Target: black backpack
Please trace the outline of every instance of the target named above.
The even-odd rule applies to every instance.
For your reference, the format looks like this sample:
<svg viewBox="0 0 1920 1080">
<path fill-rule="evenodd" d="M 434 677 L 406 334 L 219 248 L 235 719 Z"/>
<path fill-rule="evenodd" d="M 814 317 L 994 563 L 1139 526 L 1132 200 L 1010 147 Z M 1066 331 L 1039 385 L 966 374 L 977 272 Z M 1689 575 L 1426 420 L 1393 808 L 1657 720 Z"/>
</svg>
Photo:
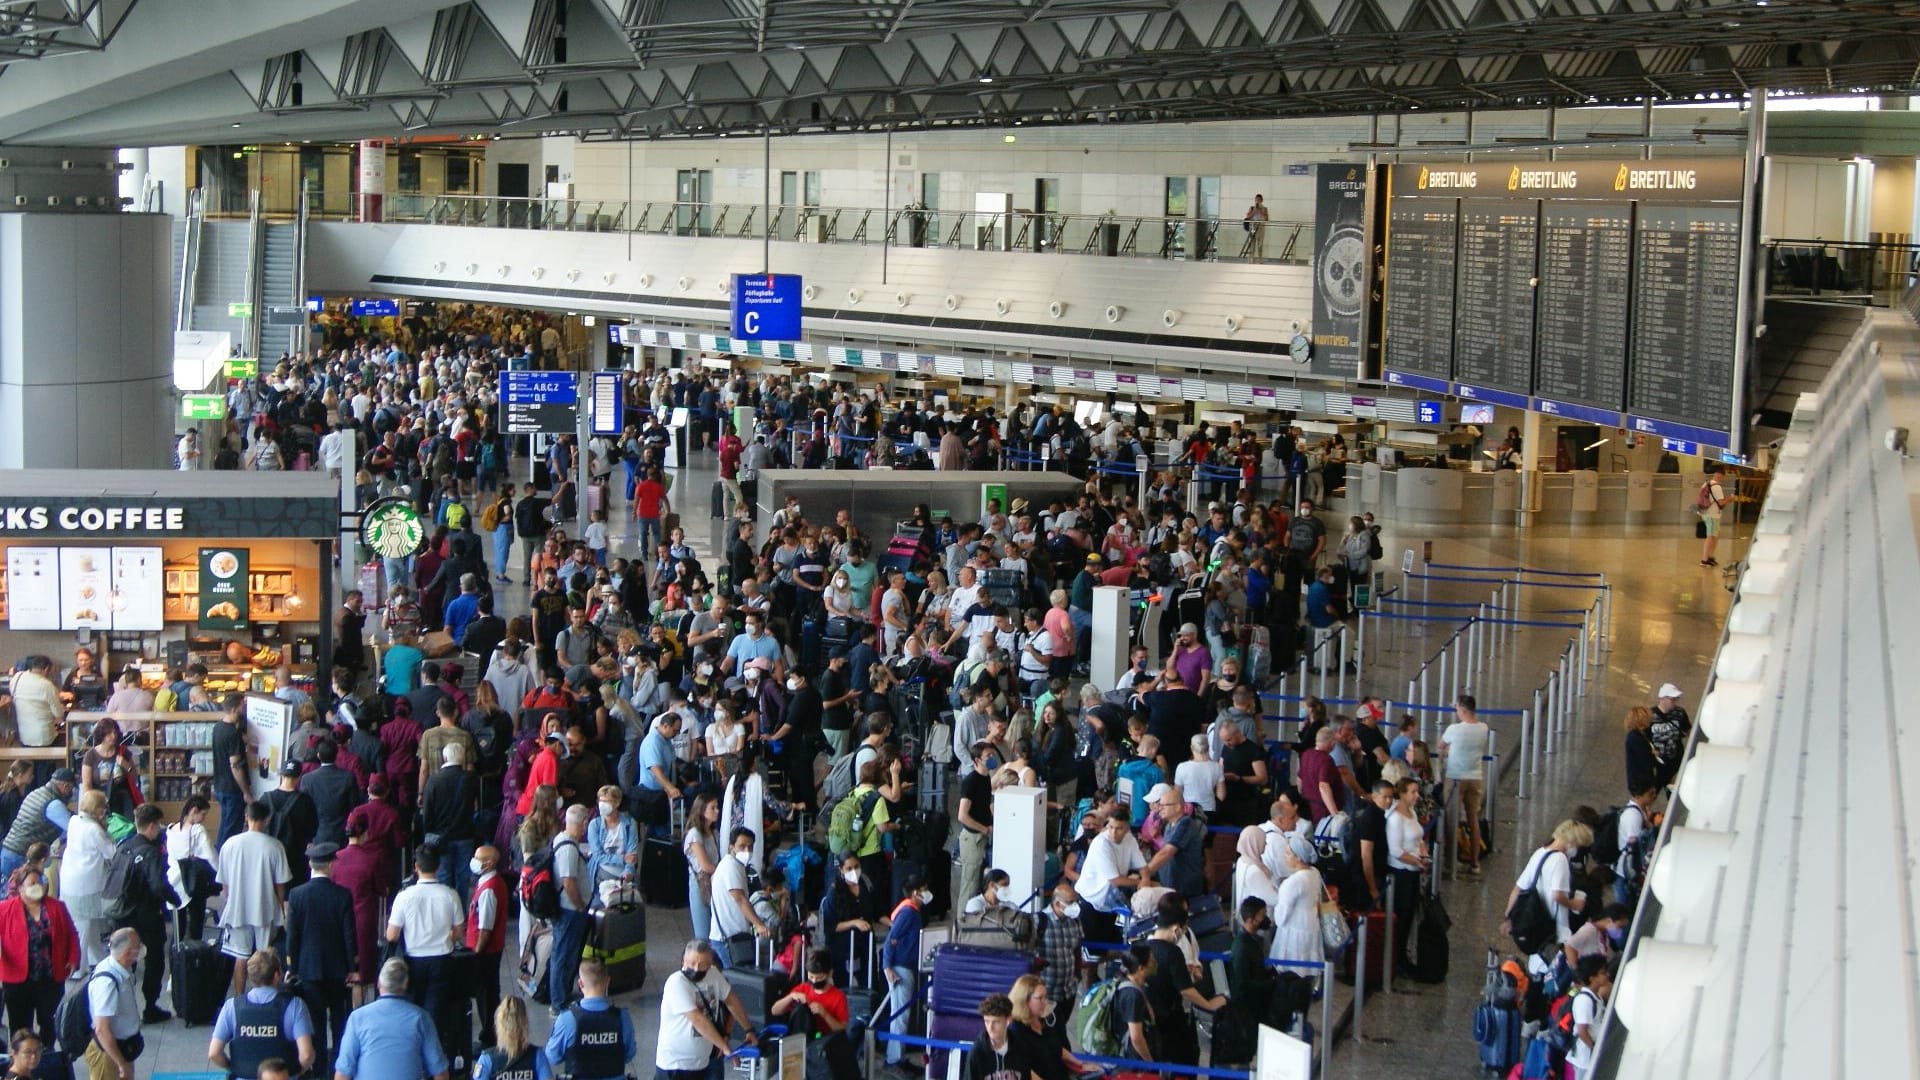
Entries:
<svg viewBox="0 0 1920 1080">
<path fill-rule="evenodd" d="M 1369 558 L 1376 561 L 1384 558 L 1384 551 L 1380 539 L 1380 526 L 1368 526 L 1369 540 Z"/>
<path fill-rule="evenodd" d="M 95 972 L 66 995 L 57 1006 L 55 1014 L 55 1028 L 59 1049 L 75 1061 L 85 1053 L 94 1036 L 89 991 L 95 980 L 102 978 L 117 980 L 118 976 L 105 972 Z M 129 988 L 123 984 L 121 989 L 124 993 Z"/>
<path fill-rule="evenodd" d="M 1610 867 L 1617 863 L 1621 854 L 1619 835 L 1620 818 L 1626 806 L 1622 805 L 1610 808 L 1593 830 L 1593 842 L 1589 850 L 1598 864 Z"/>
<path fill-rule="evenodd" d="M 470 712 L 463 726 L 474 741 L 476 749 L 476 769 L 483 774 L 490 774 L 504 770 L 511 741 L 496 717 L 477 710 Z"/>
</svg>

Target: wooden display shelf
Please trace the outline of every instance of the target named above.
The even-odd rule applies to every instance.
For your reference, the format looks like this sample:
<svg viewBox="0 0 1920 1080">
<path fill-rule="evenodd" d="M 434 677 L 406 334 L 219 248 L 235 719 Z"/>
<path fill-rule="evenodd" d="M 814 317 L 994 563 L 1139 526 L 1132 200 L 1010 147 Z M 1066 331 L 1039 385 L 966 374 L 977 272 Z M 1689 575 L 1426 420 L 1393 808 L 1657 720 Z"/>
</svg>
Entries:
<svg viewBox="0 0 1920 1080">
<path fill-rule="evenodd" d="M 318 621 L 308 610 L 308 605 L 291 606 L 287 601 L 299 595 L 296 571 L 291 567 L 260 566 L 249 569 L 249 622 L 269 623 Z M 163 568 L 163 620 L 170 622 L 199 622 L 199 569 L 193 563 L 170 563 Z"/>
</svg>

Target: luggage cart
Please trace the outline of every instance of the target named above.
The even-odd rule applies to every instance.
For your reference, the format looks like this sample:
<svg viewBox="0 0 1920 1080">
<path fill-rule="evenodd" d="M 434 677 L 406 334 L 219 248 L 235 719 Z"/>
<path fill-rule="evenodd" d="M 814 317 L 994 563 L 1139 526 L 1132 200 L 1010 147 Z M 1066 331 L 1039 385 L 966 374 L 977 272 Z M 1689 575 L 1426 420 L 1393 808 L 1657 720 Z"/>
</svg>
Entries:
<svg viewBox="0 0 1920 1080">
<path fill-rule="evenodd" d="M 800 1052 L 791 1056 L 788 1052 L 788 1029 L 783 1025 L 769 1025 L 760 1032 L 755 1046 L 741 1046 L 728 1056 L 726 1074 L 729 1080 L 804 1080 L 804 1037 L 792 1040 Z M 797 1067 L 788 1074 L 784 1066 L 795 1063 L 789 1057 L 797 1059 Z"/>
</svg>

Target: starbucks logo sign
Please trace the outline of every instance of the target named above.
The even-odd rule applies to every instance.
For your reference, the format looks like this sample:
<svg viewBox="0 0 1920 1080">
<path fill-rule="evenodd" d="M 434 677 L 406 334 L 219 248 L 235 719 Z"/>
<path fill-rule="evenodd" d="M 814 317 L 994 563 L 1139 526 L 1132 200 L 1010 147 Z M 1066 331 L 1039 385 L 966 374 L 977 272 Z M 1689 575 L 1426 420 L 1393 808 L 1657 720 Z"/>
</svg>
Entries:
<svg viewBox="0 0 1920 1080">
<path fill-rule="evenodd" d="M 384 558 L 404 558 L 419 551 L 426 539 L 425 526 L 418 512 L 408 499 L 389 497 L 374 502 L 363 514 L 361 526 L 361 541 L 376 554 Z"/>
</svg>

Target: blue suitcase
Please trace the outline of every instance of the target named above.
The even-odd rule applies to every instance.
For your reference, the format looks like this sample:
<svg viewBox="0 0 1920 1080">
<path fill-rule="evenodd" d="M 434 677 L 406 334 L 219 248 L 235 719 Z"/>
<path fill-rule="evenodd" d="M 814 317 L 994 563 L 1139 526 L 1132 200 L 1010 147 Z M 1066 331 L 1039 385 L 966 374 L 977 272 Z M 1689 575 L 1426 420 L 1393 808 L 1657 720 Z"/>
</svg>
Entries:
<svg viewBox="0 0 1920 1080">
<path fill-rule="evenodd" d="M 1487 1004 L 1476 1007 L 1473 1020 L 1473 1034 L 1479 1049 L 1480 1060 L 1483 1067 L 1504 1077 L 1521 1058 L 1521 1038 L 1522 1020 L 1518 1010 Z"/>
</svg>

